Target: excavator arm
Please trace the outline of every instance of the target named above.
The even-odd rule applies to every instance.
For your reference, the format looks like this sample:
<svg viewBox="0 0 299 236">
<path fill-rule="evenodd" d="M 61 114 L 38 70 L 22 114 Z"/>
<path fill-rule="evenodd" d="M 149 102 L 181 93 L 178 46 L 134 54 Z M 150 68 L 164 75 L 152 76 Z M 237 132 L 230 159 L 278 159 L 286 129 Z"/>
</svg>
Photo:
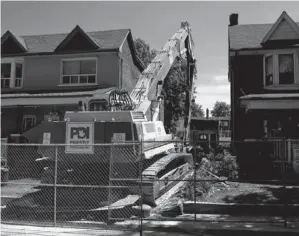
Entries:
<svg viewBox="0 0 299 236">
<path fill-rule="evenodd" d="M 161 102 L 163 99 L 162 92 L 163 82 L 177 57 L 186 58 L 187 62 L 187 74 L 185 82 L 189 89 L 185 93 L 185 108 L 184 106 L 185 114 L 184 120 L 185 136 L 185 141 L 188 134 L 188 126 L 190 122 L 191 114 L 191 106 L 193 95 L 193 80 L 195 69 L 195 60 L 193 52 L 194 44 L 192 39 L 191 30 L 188 22 L 182 22 L 180 27 L 170 39 L 166 42 L 161 51 L 158 52 L 156 56 L 142 73 L 135 87 L 132 91 L 130 95 L 124 90 L 117 90 L 111 93 L 109 97 L 109 110 L 113 111 L 116 110 L 129 110 L 142 111 L 146 114 L 152 107 L 152 102 L 155 102 L 157 105 L 153 111 L 151 118 L 152 122 L 158 120 Z"/>
<path fill-rule="evenodd" d="M 189 26 L 188 22 L 182 22 L 181 27 L 167 42 L 148 66 L 143 72 L 140 77 L 137 83 L 130 96 L 132 100 L 133 104 L 135 104 L 135 110 L 142 111 L 146 113 L 151 106 L 151 101 L 161 101 L 161 93 L 164 79 L 165 79 L 173 63 L 177 57 L 182 57 L 187 56 L 187 62 L 193 62 L 194 60 L 193 49 L 194 45 L 192 39 L 190 26 Z M 154 112 L 152 120 L 157 120 L 159 107 L 157 107 Z"/>
</svg>

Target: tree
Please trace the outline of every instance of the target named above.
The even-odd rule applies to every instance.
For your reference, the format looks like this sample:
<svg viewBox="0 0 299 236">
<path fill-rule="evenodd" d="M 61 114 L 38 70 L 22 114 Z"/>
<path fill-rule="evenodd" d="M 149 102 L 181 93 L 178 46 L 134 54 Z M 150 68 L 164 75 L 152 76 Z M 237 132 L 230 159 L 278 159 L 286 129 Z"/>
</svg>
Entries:
<svg viewBox="0 0 299 236">
<path fill-rule="evenodd" d="M 192 106 L 191 116 L 194 117 L 204 117 L 204 111 L 202 107 L 203 106 L 196 103 Z"/>
<path fill-rule="evenodd" d="M 230 105 L 225 102 L 223 102 L 217 101 L 214 106 L 213 110 L 211 112 L 212 116 L 215 117 L 219 117 L 223 116 L 225 117 L 230 116 L 230 112 L 231 108 Z"/>
<path fill-rule="evenodd" d="M 201 107 L 203 106 L 196 103 L 192 106 L 191 116 L 194 117 L 204 117 L 205 114 L 203 108 Z M 196 87 L 194 87 L 193 90 L 193 98 L 195 101 L 197 92 L 196 90 Z"/>
<path fill-rule="evenodd" d="M 153 49 L 150 49 L 149 43 L 148 45 L 144 40 L 143 40 L 139 38 L 136 38 L 135 41 L 134 41 L 137 54 L 137 55 L 141 60 L 145 66 L 149 66 L 147 65 L 153 60 L 157 53 L 157 50 Z"/>
</svg>

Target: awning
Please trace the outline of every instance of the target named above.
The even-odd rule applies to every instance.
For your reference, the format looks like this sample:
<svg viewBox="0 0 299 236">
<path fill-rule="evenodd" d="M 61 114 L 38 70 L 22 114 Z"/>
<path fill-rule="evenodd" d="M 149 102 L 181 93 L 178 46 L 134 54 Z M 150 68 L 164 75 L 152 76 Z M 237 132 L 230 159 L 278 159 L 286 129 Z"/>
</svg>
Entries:
<svg viewBox="0 0 299 236">
<path fill-rule="evenodd" d="M 240 96 L 241 103 L 240 105 L 248 111 L 251 110 L 286 110 L 299 109 L 299 94 L 255 94 L 253 95 L 248 95 L 241 97 Z"/>
<path fill-rule="evenodd" d="M 105 89 L 100 89 L 92 91 L 78 92 L 53 93 L 29 94 L 3 94 L 1 97 L 1 107 L 22 106 L 29 106 L 50 105 L 69 105 L 78 104 L 79 101 L 88 102 L 91 98 L 96 99 L 103 99 L 108 100 L 109 93 L 116 88 L 109 88 Z"/>
</svg>

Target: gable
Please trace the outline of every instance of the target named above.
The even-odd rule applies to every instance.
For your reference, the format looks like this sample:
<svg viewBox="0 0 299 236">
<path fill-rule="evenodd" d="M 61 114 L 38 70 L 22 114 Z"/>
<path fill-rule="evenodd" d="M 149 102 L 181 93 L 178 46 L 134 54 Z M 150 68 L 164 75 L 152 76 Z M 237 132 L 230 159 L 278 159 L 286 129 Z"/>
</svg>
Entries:
<svg viewBox="0 0 299 236">
<path fill-rule="evenodd" d="M 284 41 L 285 42 L 290 41 L 290 43 L 299 42 L 299 28 L 297 24 L 290 18 L 286 12 L 283 12 L 278 19 L 265 36 L 262 41 L 261 44 L 265 44 L 268 42 L 280 41 Z"/>
<path fill-rule="evenodd" d="M 1 44 L 1 54 L 5 55 L 6 54 L 19 54 L 24 52 L 24 51 L 12 37 L 9 37 L 5 42 Z"/>
<path fill-rule="evenodd" d="M 58 48 L 54 51 L 69 51 L 86 50 L 91 50 L 98 49 L 92 45 L 82 34 L 78 33 L 70 39 L 66 44 L 61 47 Z"/>
<path fill-rule="evenodd" d="M 25 47 L 27 47 L 26 46 L 23 41 L 23 45 L 10 31 L 7 31 L 1 38 L 1 54 L 16 54 L 23 53 L 27 51 Z"/>
<path fill-rule="evenodd" d="M 276 29 L 269 38 L 268 40 L 290 40 L 299 39 L 299 35 L 289 24 L 286 20 L 282 20 L 279 24 Z"/>
<path fill-rule="evenodd" d="M 59 44 L 55 50 L 55 52 L 71 51 L 90 50 L 95 50 L 99 48 L 99 47 L 83 30 L 78 26 L 77 25 L 68 36 Z"/>
</svg>

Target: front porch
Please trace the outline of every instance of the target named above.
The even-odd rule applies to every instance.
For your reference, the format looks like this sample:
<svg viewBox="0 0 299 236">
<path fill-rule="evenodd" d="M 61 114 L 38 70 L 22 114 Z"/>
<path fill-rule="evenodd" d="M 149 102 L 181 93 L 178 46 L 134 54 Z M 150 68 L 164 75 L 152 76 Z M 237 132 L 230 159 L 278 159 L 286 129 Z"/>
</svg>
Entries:
<svg viewBox="0 0 299 236">
<path fill-rule="evenodd" d="M 114 88 L 109 88 L 105 89 L 100 89 L 92 91 L 76 92 L 69 92 L 30 94 L 1 94 L 1 138 L 9 137 L 12 134 L 19 135 L 29 130 L 39 124 L 43 121 L 48 119 L 50 114 L 55 120 L 63 120 L 66 111 L 73 111 L 77 110 L 79 101 L 82 101 L 86 109 L 93 110 L 102 110 L 104 105 L 107 104 L 109 94 Z"/>
<path fill-rule="evenodd" d="M 242 117 L 246 122 L 246 126 L 250 128 L 245 130 L 244 139 L 249 138 L 276 138 L 295 139 L 299 139 L 299 93 L 297 94 L 262 94 L 250 95 L 244 96 L 240 98 L 240 106 L 243 111 Z"/>
<path fill-rule="evenodd" d="M 264 176 L 270 176 L 279 178 L 286 177 L 292 178 L 299 175 L 299 170 L 297 166 L 299 160 L 296 154 L 299 143 L 299 94 L 261 94 L 259 95 L 248 95 L 241 98 L 241 107 L 243 112 L 236 128 L 242 143 L 238 144 L 238 152 L 242 163 L 245 168 L 248 175 L 252 172 Z"/>
</svg>

